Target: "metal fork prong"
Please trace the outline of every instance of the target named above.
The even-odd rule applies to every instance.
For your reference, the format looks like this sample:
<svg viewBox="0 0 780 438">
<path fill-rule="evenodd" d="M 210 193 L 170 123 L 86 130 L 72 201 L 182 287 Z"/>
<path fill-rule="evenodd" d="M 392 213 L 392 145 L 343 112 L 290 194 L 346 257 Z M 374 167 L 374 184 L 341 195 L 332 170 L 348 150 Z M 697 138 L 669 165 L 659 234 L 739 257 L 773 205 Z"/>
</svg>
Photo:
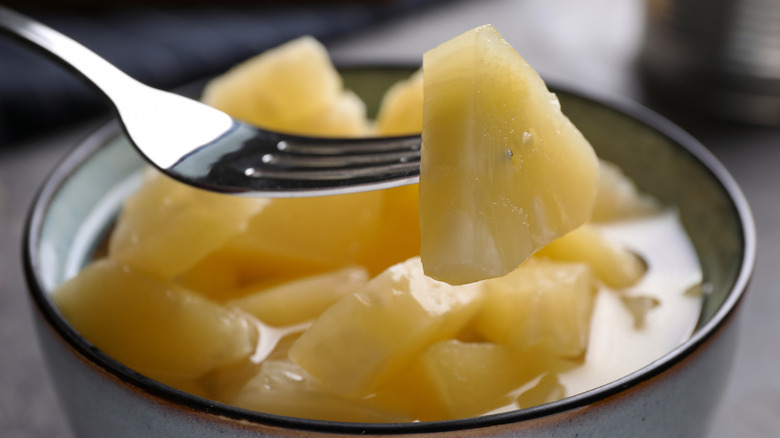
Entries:
<svg viewBox="0 0 780 438">
<path fill-rule="evenodd" d="M 292 140 L 284 140 L 279 142 L 277 146 L 278 150 L 289 154 L 312 155 L 336 155 L 385 152 L 392 151 L 419 151 L 421 146 L 420 137 L 412 138 L 402 137 L 394 141 L 384 139 L 380 142 L 366 144 L 358 142 L 330 143 L 325 143 L 313 144 L 305 142 L 299 142 Z"/>
<path fill-rule="evenodd" d="M 262 158 L 262 162 L 270 166 L 279 166 L 289 168 L 324 168 L 347 167 L 362 165 L 376 165 L 420 161 L 420 154 L 416 151 L 403 151 L 401 152 L 393 152 L 350 155 L 326 156 L 291 155 L 283 154 L 267 154 Z"/>
<path fill-rule="evenodd" d="M 415 162 L 400 163 L 378 166 L 320 170 L 298 170 L 266 168 L 258 169 L 246 169 L 245 176 L 252 178 L 261 178 L 283 180 L 296 180 L 315 181 L 319 180 L 326 181 L 381 177 L 396 174 L 403 176 L 411 176 L 417 174 L 419 170 L 419 162 Z"/>
</svg>

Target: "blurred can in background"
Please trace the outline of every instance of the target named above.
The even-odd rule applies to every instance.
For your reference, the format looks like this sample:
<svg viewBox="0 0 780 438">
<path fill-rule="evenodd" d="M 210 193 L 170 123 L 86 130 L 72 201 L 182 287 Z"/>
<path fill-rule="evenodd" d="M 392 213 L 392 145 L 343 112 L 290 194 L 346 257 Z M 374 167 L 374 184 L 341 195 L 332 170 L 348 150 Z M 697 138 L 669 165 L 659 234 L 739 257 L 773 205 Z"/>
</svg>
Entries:
<svg viewBox="0 0 780 438">
<path fill-rule="evenodd" d="M 662 100 L 683 108 L 692 109 L 715 116 L 750 123 L 780 126 L 780 0 L 646 0 L 646 21 L 639 62 L 642 79 L 650 98 Z"/>
</svg>

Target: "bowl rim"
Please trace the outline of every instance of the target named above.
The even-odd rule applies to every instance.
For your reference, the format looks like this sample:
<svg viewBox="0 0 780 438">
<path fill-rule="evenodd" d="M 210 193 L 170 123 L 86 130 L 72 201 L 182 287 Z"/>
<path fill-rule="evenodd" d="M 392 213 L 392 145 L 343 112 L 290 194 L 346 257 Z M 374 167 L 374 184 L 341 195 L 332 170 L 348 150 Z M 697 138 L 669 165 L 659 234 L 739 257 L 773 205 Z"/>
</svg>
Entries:
<svg viewBox="0 0 780 438">
<path fill-rule="evenodd" d="M 35 196 L 24 227 L 22 249 L 24 273 L 31 299 L 45 321 L 66 344 L 102 370 L 147 393 L 178 405 L 217 417 L 221 416 L 254 424 L 325 433 L 393 435 L 397 434 L 442 432 L 487 427 L 533 420 L 574 410 L 610 397 L 650 379 L 681 362 L 695 351 L 729 321 L 744 296 L 755 267 L 756 234 L 753 216 L 744 194 L 726 169 L 705 146 L 677 125 L 646 107 L 620 96 L 570 85 L 563 85 L 547 82 L 551 91 L 570 95 L 619 113 L 666 137 L 702 164 L 714 180 L 718 182 L 732 203 L 741 229 L 744 246 L 738 274 L 725 301 L 705 324 L 697 328 L 690 338 L 657 360 L 630 374 L 597 388 L 553 402 L 529 408 L 465 419 L 428 422 L 390 423 L 352 423 L 288 417 L 248 410 L 196 396 L 160 383 L 134 371 L 102 352 L 78 334 L 61 315 L 49 298 L 39 274 L 40 260 L 39 245 L 43 222 L 51 202 L 67 179 L 109 141 L 121 133 L 118 121 L 112 120 L 78 143 L 53 170 Z M 365 66 L 365 68 L 409 68 L 380 65 Z"/>
</svg>

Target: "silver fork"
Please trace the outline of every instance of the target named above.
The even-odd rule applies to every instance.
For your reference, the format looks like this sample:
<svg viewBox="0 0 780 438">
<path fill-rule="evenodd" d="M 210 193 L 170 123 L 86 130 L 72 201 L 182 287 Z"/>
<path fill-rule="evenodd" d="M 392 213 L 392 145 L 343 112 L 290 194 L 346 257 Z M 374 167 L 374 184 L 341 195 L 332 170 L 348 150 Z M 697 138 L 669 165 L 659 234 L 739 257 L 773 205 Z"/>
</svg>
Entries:
<svg viewBox="0 0 780 438">
<path fill-rule="evenodd" d="M 235 120 L 224 113 L 194 100 L 147 86 L 130 77 L 96 54 L 70 38 L 24 15 L 0 6 L 0 31 L 27 43 L 40 52 L 77 73 L 106 96 L 113 106 L 128 138 L 145 159 L 171 177 L 196 187 L 216 192 L 265 197 L 297 197 L 358 192 L 415 183 L 419 180 L 421 137 L 417 136 L 382 138 L 337 139 L 298 136 L 268 131 Z"/>
</svg>

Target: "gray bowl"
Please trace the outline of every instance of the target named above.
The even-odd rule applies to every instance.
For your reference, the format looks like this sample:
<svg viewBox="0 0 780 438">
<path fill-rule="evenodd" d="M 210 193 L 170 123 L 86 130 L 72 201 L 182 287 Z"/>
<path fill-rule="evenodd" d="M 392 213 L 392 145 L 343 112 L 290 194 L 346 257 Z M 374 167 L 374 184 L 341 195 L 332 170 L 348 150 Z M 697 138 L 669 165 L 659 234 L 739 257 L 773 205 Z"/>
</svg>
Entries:
<svg viewBox="0 0 780 438">
<path fill-rule="evenodd" d="M 712 287 L 706 296 L 699 323 L 691 338 L 658 360 L 633 373 L 601 387 L 565 399 L 532 408 L 462 420 L 403 424 L 365 424 L 319 421 L 278 416 L 244 410 L 179 391 L 130 370 L 89 343 L 65 321 L 50 300 L 50 291 L 86 263 L 107 233 L 125 197 L 134 189 L 142 162 L 113 122 L 84 141 L 58 166 L 43 187 L 32 208 L 25 233 L 24 264 L 40 342 L 63 407 L 78 437 L 159 437 L 392 435 L 437 435 L 457 432 L 457 436 L 532 436 L 536 437 L 581 436 L 687 437 L 705 436 L 710 418 L 727 381 L 735 348 L 738 309 L 753 270 L 755 251 L 754 225 L 746 200 L 728 173 L 703 146 L 672 124 L 644 108 L 632 104 L 556 88 L 564 110 L 589 139 L 601 157 L 618 163 L 643 189 L 668 204 L 676 206 L 700 258 L 704 279 Z M 366 100 L 370 109 L 375 108 L 383 90 L 392 82 L 409 74 L 408 68 L 359 68 L 345 70 L 345 82 Z"/>
</svg>

